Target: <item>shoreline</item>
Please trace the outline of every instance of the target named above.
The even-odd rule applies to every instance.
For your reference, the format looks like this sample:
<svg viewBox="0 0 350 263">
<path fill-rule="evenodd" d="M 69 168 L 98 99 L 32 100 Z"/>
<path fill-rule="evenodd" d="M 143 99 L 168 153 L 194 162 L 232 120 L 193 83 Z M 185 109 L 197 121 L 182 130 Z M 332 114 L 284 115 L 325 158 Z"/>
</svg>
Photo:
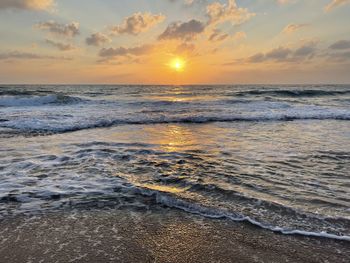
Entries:
<svg viewBox="0 0 350 263">
<path fill-rule="evenodd" d="M 164 208 L 158 208 L 149 210 L 111 209 L 77 210 L 63 211 L 34 216 L 19 216 L 0 220 L 0 258 L 6 262 L 155 262 L 346 262 L 350 257 L 349 242 L 323 238 L 294 235 L 285 235 L 272 232 L 244 222 L 235 222 L 225 219 L 211 219 L 174 209 Z"/>
</svg>

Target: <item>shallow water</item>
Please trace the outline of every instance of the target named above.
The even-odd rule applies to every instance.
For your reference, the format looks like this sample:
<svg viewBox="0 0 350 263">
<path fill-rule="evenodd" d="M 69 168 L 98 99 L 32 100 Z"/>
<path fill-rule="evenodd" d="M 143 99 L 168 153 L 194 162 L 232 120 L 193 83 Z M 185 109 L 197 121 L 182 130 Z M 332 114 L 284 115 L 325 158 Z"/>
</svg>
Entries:
<svg viewBox="0 0 350 263">
<path fill-rule="evenodd" d="M 350 240 L 350 86 L 187 86 L 183 87 L 119 86 L 11 86 L 0 88 L 0 212 L 2 216 L 82 206 L 124 206 L 147 207 L 154 204 L 179 208 L 186 211 L 216 218 L 224 217 L 239 221 L 244 220 L 274 231 L 311 235 Z"/>
</svg>

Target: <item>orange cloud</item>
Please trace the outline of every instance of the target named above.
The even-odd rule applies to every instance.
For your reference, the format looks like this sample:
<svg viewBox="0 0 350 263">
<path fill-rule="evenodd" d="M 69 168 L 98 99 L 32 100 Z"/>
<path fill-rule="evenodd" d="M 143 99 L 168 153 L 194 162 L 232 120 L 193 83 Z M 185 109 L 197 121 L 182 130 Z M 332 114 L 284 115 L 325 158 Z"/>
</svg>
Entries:
<svg viewBox="0 0 350 263">
<path fill-rule="evenodd" d="M 54 0 L 3 0 L 1 1 L 0 2 L 0 9 L 19 9 L 38 10 L 46 10 L 53 6 L 54 4 Z"/>
<path fill-rule="evenodd" d="M 228 0 L 228 4 L 222 4 L 218 2 L 215 2 L 207 6 L 207 14 L 209 18 L 209 24 L 217 24 L 222 23 L 228 21 L 232 23 L 233 24 L 238 25 L 243 23 L 247 21 L 252 17 L 256 15 L 255 14 L 248 11 L 248 9 L 238 7 L 235 0 Z"/>
<path fill-rule="evenodd" d="M 154 15 L 150 13 L 141 13 L 139 12 L 127 17 L 123 20 L 122 24 L 112 27 L 112 33 L 117 34 L 127 34 L 136 35 L 140 33 L 148 31 L 151 28 L 159 23 L 163 22 L 165 18 L 166 17 L 160 14 L 156 15 Z"/>
<path fill-rule="evenodd" d="M 287 25 L 283 30 L 282 33 L 286 33 L 288 34 L 293 33 L 299 30 L 308 26 L 308 24 L 291 24 Z"/>
<path fill-rule="evenodd" d="M 326 5 L 324 9 L 327 13 L 328 12 L 335 8 L 343 5 L 348 4 L 350 3 L 350 0 L 332 0 L 327 6 Z"/>
</svg>

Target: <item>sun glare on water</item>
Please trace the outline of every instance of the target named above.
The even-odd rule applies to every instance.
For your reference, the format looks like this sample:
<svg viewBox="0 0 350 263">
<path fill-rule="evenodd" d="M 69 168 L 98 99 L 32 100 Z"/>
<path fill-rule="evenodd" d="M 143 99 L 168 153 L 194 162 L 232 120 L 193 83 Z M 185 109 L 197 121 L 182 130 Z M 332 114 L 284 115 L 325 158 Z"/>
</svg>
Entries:
<svg viewBox="0 0 350 263">
<path fill-rule="evenodd" d="M 186 64 L 184 60 L 181 58 L 176 58 L 172 60 L 169 65 L 170 65 L 171 68 L 178 72 L 180 72 L 184 70 L 185 68 L 185 64 Z"/>
</svg>

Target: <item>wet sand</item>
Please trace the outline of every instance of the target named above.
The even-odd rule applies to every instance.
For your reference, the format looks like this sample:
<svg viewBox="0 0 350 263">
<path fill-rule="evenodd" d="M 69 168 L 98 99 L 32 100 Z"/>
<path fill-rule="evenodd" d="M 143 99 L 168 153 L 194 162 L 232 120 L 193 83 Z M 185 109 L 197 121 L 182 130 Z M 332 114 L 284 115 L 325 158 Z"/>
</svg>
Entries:
<svg viewBox="0 0 350 263">
<path fill-rule="evenodd" d="M 22 263 L 27 262 L 129 262 L 338 262 L 349 262 L 350 256 L 350 242 L 340 241 L 321 238 L 313 238 L 301 236 L 290 236 L 278 234 L 258 228 L 246 223 L 239 223 L 226 220 L 216 220 L 188 214 L 181 211 L 164 208 L 146 211 L 114 210 L 73 211 L 59 212 L 38 216 L 20 216 L 0 221 L 0 262 Z"/>
</svg>

